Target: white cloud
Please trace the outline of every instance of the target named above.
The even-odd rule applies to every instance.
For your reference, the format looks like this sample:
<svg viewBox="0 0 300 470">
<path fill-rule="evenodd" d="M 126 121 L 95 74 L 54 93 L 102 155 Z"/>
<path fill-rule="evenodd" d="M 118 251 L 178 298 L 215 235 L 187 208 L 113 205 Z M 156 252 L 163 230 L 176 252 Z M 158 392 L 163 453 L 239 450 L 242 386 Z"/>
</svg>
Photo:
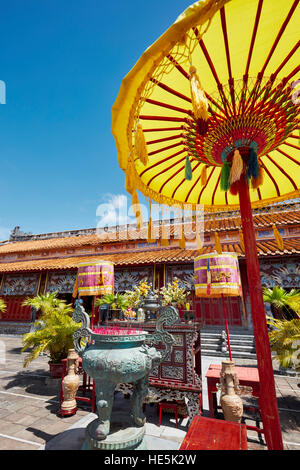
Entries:
<svg viewBox="0 0 300 470">
<path fill-rule="evenodd" d="M 134 222 L 128 216 L 128 208 L 131 202 L 129 201 L 127 196 L 123 194 L 112 194 L 108 193 L 102 196 L 103 203 L 99 204 L 96 211 L 96 216 L 101 218 L 98 222 L 98 227 L 108 227 L 112 226 L 128 224 Z"/>
</svg>

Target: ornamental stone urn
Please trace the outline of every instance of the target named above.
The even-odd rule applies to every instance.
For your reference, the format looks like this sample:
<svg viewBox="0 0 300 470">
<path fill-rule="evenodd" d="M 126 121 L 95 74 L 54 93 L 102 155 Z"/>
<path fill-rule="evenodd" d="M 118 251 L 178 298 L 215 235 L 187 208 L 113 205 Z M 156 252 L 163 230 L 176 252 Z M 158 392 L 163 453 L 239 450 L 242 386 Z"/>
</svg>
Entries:
<svg viewBox="0 0 300 470">
<path fill-rule="evenodd" d="M 222 367 L 220 377 L 220 385 L 221 395 L 220 402 L 223 412 L 225 420 L 233 422 L 240 423 L 243 413 L 243 403 L 241 398 L 238 393 L 239 393 L 239 383 L 238 381 L 234 362 L 228 360 L 226 361 L 222 361 Z"/>
<path fill-rule="evenodd" d="M 148 391 L 149 376 L 152 369 L 160 363 L 170 352 L 174 343 L 174 337 L 162 328 L 164 324 L 172 325 L 179 320 L 178 311 L 172 307 L 161 308 L 161 314 L 157 322 L 155 334 L 151 335 L 146 331 L 131 330 L 123 331 L 116 329 L 106 330 L 105 334 L 94 333 L 89 327 L 89 318 L 82 305 L 77 302 L 73 313 L 73 319 L 77 322 L 82 322 L 81 328 L 74 333 L 74 348 L 82 358 L 82 366 L 85 371 L 95 382 L 96 403 L 98 418 L 91 422 L 86 431 L 86 439 L 83 449 L 103 449 L 108 450 L 141 448 L 144 435 L 145 418 L 143 412 L 143 403 Z M 117 385 L 124 383 L 133 383 L 133 393 L 131 399 L 129 416 L 132 427 L 130 433 L 123 430 L 117 444 L 110 440 L 111 417 L 114 398 L 114 392 Z M 160 342 L 166 346 L 164 350 L 159 351 L 151 345 Z M 88 338 L 85 345 L 82 344 L 83 338 Z"/>
<path fill-rule="evenodd" d="M 64 399 L 61 405 L 60 410 L 60 414 L 64 415 L 68 415 L 75 414 L 77 410 L 76 394 L 79 386 L 80 378 L 78 374 L 76 374 L 76 370 L 78 358 L 78 355 L 74 349 L 69 349 L 67 359 L 67 373 L 63 379 L 62 384 L 63 393 Z"/>
</svg>

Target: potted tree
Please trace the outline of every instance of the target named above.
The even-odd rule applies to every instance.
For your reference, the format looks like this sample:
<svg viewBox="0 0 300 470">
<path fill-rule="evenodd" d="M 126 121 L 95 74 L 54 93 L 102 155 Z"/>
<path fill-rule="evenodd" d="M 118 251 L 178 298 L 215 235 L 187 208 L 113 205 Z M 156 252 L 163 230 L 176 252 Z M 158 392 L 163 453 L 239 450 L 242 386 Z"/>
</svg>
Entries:
<svg viewBox="0 0 300 470">
<path fill-rule="evenodd" d="M 67 358 L 68 350 L 73 348 L 73 333 L 81 326 L 72 319 L 73 308 L 63 300 L 57 299 L 57 292 L 44 295 L 39 295 L 33 298 L 29 298 L 24 301 L 23 305 L 30 305 L 38 311 L 40 311 L 40 316 L 34 323 L 34 330 L 22 336 L 22 348 L 21 352 L 29 351 L 24 360 L 24 367 L 27 367 L 29 363 L 35 359 L 41 354 L 46 352 L 49 356 L 50 377 L 57 378 L 61 377 L 63 364 L 61 360 Z"/>
</svg>

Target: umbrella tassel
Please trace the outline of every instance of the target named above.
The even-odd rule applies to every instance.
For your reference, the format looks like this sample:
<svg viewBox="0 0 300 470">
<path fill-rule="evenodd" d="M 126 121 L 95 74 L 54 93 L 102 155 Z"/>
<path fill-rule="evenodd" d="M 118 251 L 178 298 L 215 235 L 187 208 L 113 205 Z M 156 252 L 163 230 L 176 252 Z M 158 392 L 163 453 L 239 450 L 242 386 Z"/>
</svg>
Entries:
<svg viewBox="0 0 300 470">
<path fill-rule="evenodd" d="M 264 177 L 264 173 L 262 168 L 259 164 L 258 169 L 258 174 L 256 178 L 251 177 L 251 185 L 253 189 L 256 189 L 263 184 Z"/>
<path fill-rule="evenodd" d="M 181 237 L 179 241 L 179 246 L 181 249 L 185 249 L 185 240 L 184 227 L 182 224 L 181 229 Z"/>
<path fill-rule="evenodd" d="M 135 153 L 137 157 L 144 164 L 142 165 L 147 165 L 148 161 L 148 155 L 146 143 L 144 134 L 142 126 L 138 122 L 135 137 Z"/>
<path fill-rule="evenodd" d="M 276 226 L 274 224 L 273 226 L 273 230 L 275 238 L 277 245 L 280 250 L 283 250 L 284 247 L 283 240 Z"/>
<path fill-rule="evenodd" d="M 125 183 L 126 191 L 130 194 L 132 195 L 134 192 L 135 188 L 134 179 L 135 181 L 133 165 L 131 161 L 132 160 L 129 160 L 126 171 L 126 179 Z"/>
<path fill-rule="evenodd" d="M 197 229 L 196 232 L 196 243 L 197 251 L 198 251 L 200 255 L 201 254 L 203 250 L 203 245 L 201 237 L 199 232 L 198 231 Z"/>
<path fill-rule="evenodd" d="M 204 186 L 206 185 L 207 181 L 207 166 L 205 165 L 202 170 L 201 173 L 201 185 Z"/>
<path fill-rule="evenodd" d="M 236 149 L 233 157 L 232 164 L 230 172 L 230 185 L 231 185 L 240 179 L 241 175 L 243 171 L 243 160 L 240 153 L 238 149 Z"/>
<path fill-rule="evenodd" d="M 258 176 L 259 165 L 258 164 L 257 154 L 253 148 L 251 146 L 250 148 L 249 155 L 247 165 L 247 177 L 256 179 Z"/>
<path fill-rule="evenodd" d="M 198 126 L 198 132 L 202 135 L 206 134 L 207 128 L 207 122 L 209 117 L 208 108 L 208 101 L 205 94 L 204 90 L 203 90 L 195 67 L 191 65 L 190 70 L 190 80 L 191 96 L 194 115 Z"/>
<path fill-rule="evenodd" d="M 153 232 L 154 234 L 154 229 L 152 219 L 152 217 L 149 217 L 148 225 L 147 242 L 150 243 L 154 243 L 156 240 L 152 238 Z"/>
<path fill-rule="evenodd" d="M 220 186 L 221 190 L 226 191 L 228 191 L 230 187 L 229 179 L 230 175 L 230 170 L 229 163 L 226 161 L 225 161 L 222 168 L 221 173 Z"/>
<path fill-rule="evenodd" d="M 245 252 L 244 238 L 243 233 L 241 229 L 239 229 L 239 234 L 240 246 L 242 251 Z"/>
<path fill-rule="evenodd" d="M 186 156 L 185 171 L 185 179 L 191 181 L 192 179 L 192 169 L 191 164 L 189 158 L 189 156 Z"/>
<path fill-rule="evenodd" d="M 222 247 L 220 241 L 219 235 L 216 231 L 214 234 L 215 238 L 215 247 L 218 254 L 222 254 Z"/>
<path fill-rule="evenodd" d="M 142 219 L 142 214 L 140 205 L 137 193 L 135 190 L 132 195 L 132 202 L 133 210 L 135 214 L 137 222 L 137 226 L 138 230 L 140 230 L 143 224 Z"/>
<path fill-rule="evenodd" d="M 161 230 L 161 246 L 169 246 L 169 241 L 166 233 L 166 229 L 164 221 L 162 221 Z"/>
</svg>

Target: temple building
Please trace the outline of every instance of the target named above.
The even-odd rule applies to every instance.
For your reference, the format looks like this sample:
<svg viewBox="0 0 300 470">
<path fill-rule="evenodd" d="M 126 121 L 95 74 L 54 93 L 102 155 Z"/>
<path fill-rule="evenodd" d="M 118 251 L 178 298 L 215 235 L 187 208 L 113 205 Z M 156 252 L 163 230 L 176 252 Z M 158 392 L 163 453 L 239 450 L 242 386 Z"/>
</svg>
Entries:
<svg viewBox="0 0 300 470">
<path fill-rule="evenodd" d="M 7 304 L 7 308 L 0 321 L 0 331 L 9 325 L 22 326 L 34 320 L 35 314 L 30 307 L 22 307 L 24 299 L 33 295 L 57 291 L 61 297 L 72 303 L 72 294 L 79 263 L 86 260 L 104 259 L 114 262 L 114 292 L 123 292 L 132 288 L 142 280 L 147 280 L 155 290 L 177 278 L 190 293 L 190 300 L 197 319 L 206 325 L 224 325 L 224 317 L 220 299 L 194 298 L 194 258 L 199 254 L 195 246 L 188 242 L 184 248 L 174 236 L 178 220 L 169 220 L 170 236 L 168 243 L 162 244 L 160 238 L 148 244 L 147 239 L 148 229 L 146 223 L 141 229 L 138 237 L 132 238 L 129 231 L 119 227 L 112 228 L 103 236 L 99 237 L 96 229 L 79 230 L 35 235 L 21 232 L 19 226 L 14 229 L 9 240 L 0 243 L 0 294 Z M 253 215 L 255 227 L 262 285 L 270 287 L 277 285 L 288 289 L 300 287 L 300 269 L 299 264 L 300 242 L 300 205 L 298 201 L 253 210 Z M 216 248 L 216 233 L 221 244 L 223 252 L 233 252 L 238 253 L 243 295 L 239 297 L 226 298 L 229 325 L 250 329 L 252 326 L 245 258 L 241 234 L 239 213 L 224 213 L 205 214 L 202 254 L 214 252 Z M 91 308 L 91 298 L 87 296 L 84 300 L 87 311 Z M 158 233 L 162 226 L 157 222 Z"/>
</svg>

